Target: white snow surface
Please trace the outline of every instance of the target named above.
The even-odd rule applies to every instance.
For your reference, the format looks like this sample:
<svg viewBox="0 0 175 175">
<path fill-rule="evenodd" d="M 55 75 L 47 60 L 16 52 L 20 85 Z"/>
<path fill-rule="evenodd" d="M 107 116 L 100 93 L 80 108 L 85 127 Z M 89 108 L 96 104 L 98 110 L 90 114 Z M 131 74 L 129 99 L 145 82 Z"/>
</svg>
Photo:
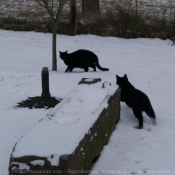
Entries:
<svg viewBox="0 0 175 175">
<path fill-rule="evenodd" d="M 45 162 L 44 160 L 33 160 L 35 161 L 31 161 L 30 163 L 35 166 L 38 165 L 43 166 Z"/>
<path fill-rule="evenodd" d="M 109 96 L 114 94 L 117 89 L 117 86 L 109 86 L 105 88 L 102 88 L 102 82 L 97 82 L 99 83 L 89 85 L 85 84 L 81 84 L 76 86 L 64 99 L 61 103 L 54 108 L 54 110 L 41 120 L 29 131 L 19 140 L 12 155 L 14 157 L 22 157 L 28 155 L 33 155 L 48 158 L 52 165 L 59 166 L 59 156 L 64 155 L 72 154 L 76 148 L 79 144 L 79 142 L 83 139 L 85 134 L 88 133 L 90 128 L 91 128 L 98 118 L 103 109 L 108 107 L 108 102 Z M 93 97 L 96 96 L 96 98 Z"/>
<path fill-rule="evenodd" d="M 91 68 L 88 73 L 81 69 L 75 69 L 70 73 L 65 73 L 66 66 L 58 56 L 58 72 L 51 71 L 51 52 L 52 34 L 28 32 L 17 32 L 0 30 L 0 161 L 0 166 L 1 174 L 8 174 L 9 158 L 15 144 L 23 135 L 36 126 L 39 120 L 45 120 L 47 114 L 52 114 L 56 109 L 28 109 L 15 109 L 13 108 L 17 103 L 30 97 L 41 95 L 41 71 L 43 67 L 49 67 L 50 91 L 52 96 L 60 98 L 65 98 L 82 78 L 101 78 L 103 83 L 105 81 L 111 82 L 112 86 L 116 86 L 116 74 L 120 76 L 127 74 L 129 80 L 134 86 L 147 94 L 153 106 L 157 119 L 157 126 L 152 126 L 148 117 L 144 113 L 144 128 L 140 130 L 133 128 L 139 123 L 134 116 L 132 111 L 125 103 L 121 103 L 121 119 L 112 135 L 108 144 L 104 147 L 98 160 L 92 170 L 91 175 L 96 173 L 101 175 L 118 174 L 175 174 L 175 113 L 174 109 L 175 103 L 175 48 L 170 40 L 152 39 L 126 39 L 111 37 L 103 37 L 92 35 L 81 35 L 73 36 L 57 35 L 57 51 L 64 51 L 68 50 L 69 53 L 79 49 L 88 49 L 98 55 L 101 66 L 109 68 L 110 72 L 103 72 L 99 70 L 95 73 Z M 72 120 L 78 115 L 72 115 Z M 36 139 L 34 132 L 33 139 Z M 94 95 L 94 99 L 99 97 Z"/>
</svg>

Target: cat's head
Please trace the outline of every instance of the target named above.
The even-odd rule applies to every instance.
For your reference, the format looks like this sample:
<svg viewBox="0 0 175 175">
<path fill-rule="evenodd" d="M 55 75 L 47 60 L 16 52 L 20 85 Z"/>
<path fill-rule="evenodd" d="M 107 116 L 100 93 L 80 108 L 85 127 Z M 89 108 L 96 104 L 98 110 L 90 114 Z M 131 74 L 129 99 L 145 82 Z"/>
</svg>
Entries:
<svg viewBox="0 0 175 175">
<path fill-rule="evenodd" d="M 60 57 L 62 60 L 66 60 L 64 59 L 66 58 L 68 53 L 67 52 L 69 51 L 64 52 L 60 52 L 59 50 L 60 56 Z"/>
<path fill-rule="evenodd" d="M 116 75 L 116 80 L 117 78 L 116 83 L 116 84 L 120 86 L 121 87 L 127 83 L 128 81 L 127 75 L 126 74 L 122 77 L 118 77 L 120 76 Z"/>
</svg>

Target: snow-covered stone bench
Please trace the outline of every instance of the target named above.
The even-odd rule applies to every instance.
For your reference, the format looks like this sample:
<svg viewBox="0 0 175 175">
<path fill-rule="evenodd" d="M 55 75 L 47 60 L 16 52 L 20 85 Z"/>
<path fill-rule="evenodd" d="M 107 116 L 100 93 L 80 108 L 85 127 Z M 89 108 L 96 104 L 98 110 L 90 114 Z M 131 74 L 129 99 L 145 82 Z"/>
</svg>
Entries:
<svg viewBox="0 0 175 175">
<path fill-rule="evenodd" d="M 89 172 L 92 162 L 99 156 L 103 146 L 107 144 L 110 137 L 120 116 L 120 91 L 117 86 L 112 86 L 109 82 L 102 83 L 100 79 L 82 79 L 76 87 L 66 96 L 64 100 L 55 107 L 52 112 L 42 119 L 16 143 L 10 158 L 9 169 L 9 174 L 24 174 L 28 173 L 33 175 L 50 174 L 62 174 L 66 175 L 75 174 L 84 174 Z"/>
</svg>

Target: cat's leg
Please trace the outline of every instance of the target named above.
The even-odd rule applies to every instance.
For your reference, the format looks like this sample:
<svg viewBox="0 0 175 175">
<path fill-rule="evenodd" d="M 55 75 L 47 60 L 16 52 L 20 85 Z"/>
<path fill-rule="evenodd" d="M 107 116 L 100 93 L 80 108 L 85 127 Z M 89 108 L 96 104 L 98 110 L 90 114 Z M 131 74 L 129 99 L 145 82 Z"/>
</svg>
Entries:
<svg viewBox="0 0 175 175">
<path fill-rule="evenodd" d="M 66 72 L 68 72 L 69 68 L 69 65 L 65 71 Z"/>
<path fill-rule="evenodd" d="M 121 89 L 121 97 L 120 101 L 125 102 L 124 97 L 123 91 Z"/>
<path fill-rule="evenodd" d="M 95 63 L 93 67 L 94 71 L 95 72 L 96 72 L 96 68 Z"/>
<path fill-rule="evenodd" d="M 135 116 L 139 121 L 139 125 L 134 128 L 141 129 L 143 128 L 143 120 L 142 111 L 138 110 L 137 108 L 133 108 L 133 112 Z"/>
<path fill-rule="evenodd" d="M 89 68 L 88 70 L 88 67 L 84 67 L 85 72 L 88 72 Z"/>
<path fill-rule="evenodd" d="M 69 72 L 73 72 L 71 71 L 75 68 L 71 67 L 70 67 Z"/>
<path fill-rule="evenodd" d="M 96 71 L 96 67 L 95 63 L 91 63 L 90 68 L 91 66 L 94 70 L 94 73 Z"/>
</svg>

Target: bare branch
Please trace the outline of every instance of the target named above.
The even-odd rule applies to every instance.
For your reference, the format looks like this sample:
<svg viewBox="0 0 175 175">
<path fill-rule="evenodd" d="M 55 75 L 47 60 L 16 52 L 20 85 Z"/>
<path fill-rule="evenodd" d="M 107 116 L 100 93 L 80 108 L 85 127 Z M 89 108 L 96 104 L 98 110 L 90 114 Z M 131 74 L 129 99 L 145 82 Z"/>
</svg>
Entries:
<svg viewBox="0 0 175 175">
<path fill-rule="evenodd" d="M 64 5 L 66 0 L 60 0 L 59 5 L 59 6 L 56 16 L 56 22 L 57 24 L 59 20 L 62 12 L 63 8 Z"/>
<path fill-rule="evenodd" d="M 55 20 L 54 15 L 51 9 L 50 8 L 47 0 L 42 0 L 38 1 L 40 0 L 35 0 L 36 2 L 46 9 L 49 15 L 52 19 L 53 20 Z M 41 3 L 42 1 L 43 3 L 44 4 Z M 40 1 L 41 1 L 41 2 L 40 3 Z"/>
<path fill-rule="evenodd" d="M 38 0 L 33 0 L 35 1 L 40 5 L 45 8 L 45 6 Z"/>
<path fill-rule="evenodd" d="M 64 3 L 65 5 L 66 0 L 59 0 L 59 5 L 57 10 L 54 14 L 53 5 L 53 0 L 52 0 L 50 4 L 49 2 L 51 1 L 47 0 L 33 0 L 36 2 L 40 5 L 45 9 L 46 9 L 46 10 L 48 14 L 52 19 L 52 30 L 53 28 L 52 33 L 53 31 L 52 40 L 52 70 L 55 71 L 57 70 L 57 61 L 56 46 L 56 42 L 57 26 L 60 19 L 61 14 L 63 9 Z M 54 15 L 56 12 L 56 18 Z"/>
</svg>

